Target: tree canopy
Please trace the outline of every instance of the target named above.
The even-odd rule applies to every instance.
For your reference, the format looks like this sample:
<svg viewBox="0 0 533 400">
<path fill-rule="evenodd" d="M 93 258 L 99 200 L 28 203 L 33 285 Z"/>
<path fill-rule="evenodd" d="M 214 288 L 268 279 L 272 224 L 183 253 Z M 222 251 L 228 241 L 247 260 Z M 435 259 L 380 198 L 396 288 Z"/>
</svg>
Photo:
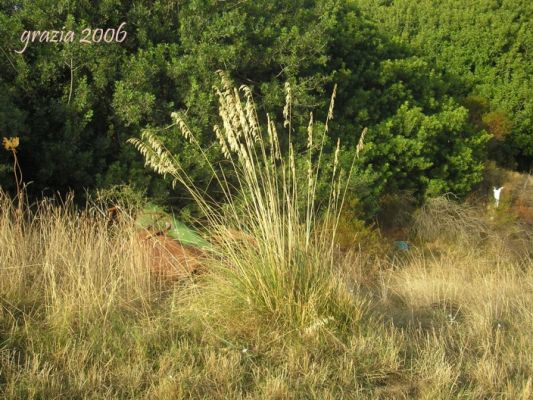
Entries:
<svg viewBox="0 0 533 400">
<path fill-rule="evenodd" d="M 394 42 L 411 47 L 416 54 L 460 85 L 453 88 L 456 95 L 471 112 L 471 117 L 478 127 L 486 130 L 492 135 L 491 156 L 505 166 L 529 171 L 533 166 L 533 21 L 531 17 L 533 10 L 530 0 L 474 0 L 466 2 L 459 0 L 444 0 L 440 1 L 422 0 L 415 2 L 407 0 L 357 0 L 357 4 L 370 15 L 382 32 L 386 32 Z"/>
<path fill-rule="evenodd" d="M 239 1 L 193 0 L 124 1 L 104 0 L 97 3 L 86 1 L 2 1 L 0 5 L 0 136 L 21 136 L 20 157 L 25 181 L 32 181 L 33 192 L 102 187 L 125 182 L 185 206 L 187 199 L 170 191 L 169 185 L 145 171 L 140 156 L 124 142 L 144 129 L 155 129 L 195 179 L 208 190 L 215 190 L 209 171 L 191 147 L 170 128 L 172 111 L 182 111 L 191 127 L 203 140 L 207 154 L 216 144 L 211 125 L 218 119 L 213 86 L 217 79 L 215 71 L 224 70 L 237 83 L 251 86 L 260 111 L 279 117 L 285 100 L 284 83 L 290 83 L 294 100 L 295 137 L 304 144 L 310 111 L 319 119 L 325 115 L 334 83 L 338 85 L 334 119 L 328 139 L 330 151 L 339 138 L 347 155 L 344 161 L 347 165 L 364 128 L 368 128 L 363 156 L 359 159 L 352 193 L 370 214 L 384 191 L 411 191 L 421 198 L 446 192 L 465 194 L 480 181 L 490 132 L 507 128 L 500 120 L 499 108 L 513 124 L 511 152 L 521 162 L 528 157 L 528 105 L 521 107 L 529 89 L 523 86 L 526 70 L 517 71 L 522 64 L 508 55 L 500 59 L 518 66 L 509 77 L 499 77 L 510 85 L 490 93 L 489 80 L 469 78 L 470 85 L 462 91 L 464 57 L 454 61 L 454 68 L 444 68 L 438 49 L 421 51 L 423 33 L 421 17 L 412 9 L 396 26 L 386 2 L 325 0 L 273 0 Z M 78 34 L 85 28 L 115 28 L 126 21 L 127 39 L 121 43 L 30 43 L 24 54 L 14 52 L 21 48 L 20 35 L 25 30 L 72 30 Z M 478 91 L 491 101 L 476 121 L 466 97 Z M 527 44 L 508 44 L 508 50 L 527 57 Z M 2 168 L 2 185 L 8 186 L 7 166 Z M 399 25 L 407 26 L 409 40 L 404 40 Z M 525 31 L 508 28 L 527 39 Z M 8 155 L 2 154 L 2 165 L 6 165 Z M 511 85 L 521 92 L 509 94 Z"/>
</svg>

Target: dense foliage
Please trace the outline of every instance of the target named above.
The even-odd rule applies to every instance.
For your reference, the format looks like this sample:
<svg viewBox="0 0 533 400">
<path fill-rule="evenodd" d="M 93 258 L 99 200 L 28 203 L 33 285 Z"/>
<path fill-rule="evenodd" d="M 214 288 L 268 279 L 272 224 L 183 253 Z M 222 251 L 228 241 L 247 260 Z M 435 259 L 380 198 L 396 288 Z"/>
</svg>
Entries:
<svg viewBox="0 0 533 400">
<path fill-rule="evenodd" d="M 471 112 L 471 118 L 477 126 L 488 130 L 492 135 L 491 156 L 507 167 L 529 170 L 533 167 L 533 58 L 532 54 L 533 38 L 533 8 L 529 0 L 443 0 L 439 1 L 423 0 L 415 2 L 408 0 L 357 0 L 358 4 L 369 14 L 382 30 L 391 36 L 395 42 L 410 46 L 427 62 L 460 84 L 454 90 Z"/>
<path fill-rule="evenodd" d="M 352 190 L 357 201 L 372 213 L 383 191 L 410 191 L 421 197 L 447 192 L 465 194 L 480 180 L 491 126 L 502 127 L 497 99 L 508 99 L 509 108 L 502 107 L 502 115 L 513 122 L 511 149 L 525 160 L 528 153 L 527 112 L 519 107 L 527 93 L 517 71 L 511 83 L 522 90 L 519 94 L 501 89 L 477 120 L 473 116 L 471 104 L 464 99 L 473 89 L 460 90 L 465 81 L 458 58 L 456 70 L 444 71 L 441 62 L 420 51 L 415 40 L 399 40 L 371 21 L 376 17 L 392 26 L 383 7 L 359 8 L 358 1 L 320 0 L 258 0 L 253 2 L 200 0 L 177 1 L 161 0 L 153 2 L 105 0 L 97 3 L 86 1 L 0 1 L 0 9 L 0 136 L 21 136 L 20 159 L 26 182 L 32 181 L 32 192 L 98 187 L 127 182 L 168 199 L 170 187 L 149 175 L 143 168 L 142 159 L 124 141 L 146 128 L 155 130 L 186 167 L 197 184 L 215 192 L 210 172 L 187 142 L 177 136 L 171 120 L 171 112 L 181 110 L 192 130 L 201 138 L 209 154 L 218 154 L 211 126 L 217 117 L 214 89 L 217 69 L 223 69 L 239 84 L 251 85 L 260 110 L 280 115 L 285 100 L 284 83 L 290 82 L 293 93 L 294 137 L 304 146 L 309 112 L 314 112 L 317 121 L 323 119 L 334 83 L 338 84 L 334 119 L 326 147 L 331 152 L 338 138 L 347 152 L 343 162 L 349 164 L 363 128 L 368 127 L 365 151 L 357 164 L 358 174 Z M 30 43 L 26 51 L 19 55 L 21 33 L 25 30 L 65 29 L 80 33 L 84 27 L 117 28 L 124 21 L 129 37 L 122 43 Z M 9 187 L 8 154 L 2 154 L 2 185 Z M 188 201 L 178 190 L 176 204 L 185 205 Z"/>
</svg>

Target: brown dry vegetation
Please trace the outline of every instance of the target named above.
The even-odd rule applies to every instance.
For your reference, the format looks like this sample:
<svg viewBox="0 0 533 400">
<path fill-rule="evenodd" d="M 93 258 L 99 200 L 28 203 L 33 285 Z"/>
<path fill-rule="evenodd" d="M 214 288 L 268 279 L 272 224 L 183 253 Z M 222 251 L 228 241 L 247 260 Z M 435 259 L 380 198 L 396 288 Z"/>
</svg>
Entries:
<svg viewBox="0 0 533 400">
<path fill-rule="evenodd" d="M 335 300 L 315 297 L 315 305 L 308 304 L 308 318 L 300 323 L 288 320 L 293 315 L 286 310 L 269 314 L 251 299 L 236 300 L 222 297 L 232 293 L 216 285 L 228 285 L 224 270 L 215 266 L 203 275 L 169 285 L 150 274 L 150 254 L 139 243 L 134 228 L 127 223 L 109 228 L 104 217 L 86 218 L 70 206 L 40 205 L 25 222 L 17 221 L 16 207 L 2 194 L 0 222 L 0 394 L 7 399 L 68 398 L 131 398 L 164 399 L 187 398 L 254 399 L 423 398 L 427 399 L 474 398 L 528 399 L 532 397 L 533 355 L 533 292 L 532 231 L 517 223 L 496 224 L 484 210 L 462 206 L 445 199 L 434 200 L 416 214 L 411 251 L 365 252 L 365 245 L 337 260 Z M 280 301 L 291 299 L 280 292 Z M 261 268 L 258 260 L 249 268 Z"/>
<path fill-rule="evenodd" d="M 201 260 L 205 272 L 170 282 L 153 273 L 155 251 L 140 242 L 131 217 L 109 227 L 106 214 L 93 207 L 77 212 L 71 204 L 53 205 L 49 200 L 25 212 L 24 219 L 8 197 L 0 192 L 0 395 L 5 399 L 98 398 L 172 399 L 489 399 L 530 399 L 533 395 L 533 234 L 531 225 L 517 218 L 510 200 L 504 198 L 500 207 L 458 203 L 448 198 L 432 199 L 409 216 L 408 251 L 396 250 L 382 234 L 344 215 L 345 190 L 337 166 L 338 144 L 334 159 L 330 199 L 326 209 L 318 213 L 315 198 L 320 163 L 313 163 L 314 124 L 308 126 L 308 169 L 297 177 L 292 146 L 287 157 L 282 156 L 275 125 L 270 123 L 263 139 L 249 90 L 242 88 L 246 101 L 242 104 L 239 92 L 227 85 L 218 92 L 224 129 L 215 127 L 223 153 L 235 169 L 241 196 L 237 201 L 223 175 L 217 175 L 228 201 L 222 208 L 210 201 L 153 133 L 145 132 L 142 141 L 133 141 L 154 170 L 183 184 L 207 220 L 202 227 L 214 248 Z M 190 144 L 197 143 L 180 115 L 172 115 Z M 159 242 L 158 255 L 180 248 Z M 327 120 L 332 117 L 333 95 Z M 301 192 L 302 179 L 309 192 Z"/>
</svg>

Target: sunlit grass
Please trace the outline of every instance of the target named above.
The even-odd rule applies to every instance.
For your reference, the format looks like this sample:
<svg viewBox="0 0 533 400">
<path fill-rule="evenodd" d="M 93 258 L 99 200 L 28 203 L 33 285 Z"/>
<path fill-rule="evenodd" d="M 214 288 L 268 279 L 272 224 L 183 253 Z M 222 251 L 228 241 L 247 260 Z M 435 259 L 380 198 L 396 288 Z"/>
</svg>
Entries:
<svg viewBox="0 0 533 400">
<path fill-rule="evenodd" d="M 134 216 L 124 213 L 116 225 L 110 225 L 106 213 L 94 203 L 79 211 L 70 199 L 64 202 L 45 201 L 20 212 L 9 197 L 0 191 L 0 397 L 8 399 L 101 398 L 176 399 L 368 399 L 531 398 L 533 369 L 533 272 L 531 227 L 514 222 L 512 218 L 492 218 L 491 212 L 459 204 L 445 198 L 430 201 L 414 214 L 409 251 L 394 250 L 387 240 L 363 225 L 339 220 L 349 214 L 343 212 L 344 183 L 335 152 L 330 197 L 325 207 L 319 207 L 315 197 L 322 153 L 312 143 L 322 140 L 311 120 L 308 130 L 308 169 L 296 171 L 294 151 L 280 148 L 273 122 L 261 132 L 249 90 L 234 90 L 226 79 L 219 90 L 222 128 L 215 128 L 222 152 L 234 169 L 232 185 L 214 165 L 212 170 L 225 195 L 225 206 L 213 203 L 194 183 L 151 131 L 135 143 L 155 170 L 171 177 L 188 190 L 205 216 L 199 228 L 212 243 L 202 259 L 204 273 L 177 281 L 165 281 L 151 273 L 149 256 L 135 231 Z M 344 245 L 351 233 L 359 245 L 340 251 L 336 233 L 341 225 Z M 184 136 L 194 144 L 195 138 L 179 115 L 173 115 Z M 289 129 L 291 94 L 287 89 L 286 125 Z M 134 214 L 140 205 L 122 207 Z M 333 99 L 327 118 L 332 117 Z"/>
<path fill-rule="evenodd" d="M 533 323 L 533 275 L 531 258 L 517 258 L 517 251 L 492 252 L 451 243 L 420 242 L 407 253 L 395 258 L 354 256 L 339 262 L 334 270 L 339 280 L 333 300 L 309 296 L 308 321 L 289 321 L 303 312 L 293 305 L 274 312 L 263 303 L 249 304 L 246 297 L 231 299 L 239 289 L 248 294 L 255 286 L 241 288 L 223 267 L 190 281 L 164 285 L 151 275 L 131 222 L 109 229 L 104 215 L 75 211 L 71 205 L 41 204 L 21 226 L 13 203 L 2 194 L 0 221 L 0 394 L 6 399 L 69 398 L 220 398 L 336 399 L 341 398 L 487 398 L 530 399 L 533 370 L 533 339 L 530 329 Z M 291 295 L 281 293 L 280 299 L 291 299 Z"/>
</svg>

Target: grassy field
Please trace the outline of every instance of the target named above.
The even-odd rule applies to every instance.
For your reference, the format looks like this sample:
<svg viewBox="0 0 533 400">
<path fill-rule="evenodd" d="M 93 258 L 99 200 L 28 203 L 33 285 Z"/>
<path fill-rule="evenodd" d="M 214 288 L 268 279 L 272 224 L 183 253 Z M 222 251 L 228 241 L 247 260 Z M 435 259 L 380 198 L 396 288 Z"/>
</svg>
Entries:
<svg viewBox="0 0 533 400">
<path fill-rule="evenodd" d="M 149 261 L 139 245 L 133 224 L 126 217 L 119 225 L 108 227 L 106 217 L 89 208 L 81 213 L 68 204 L 43 203 L 33 210 L 30 218 L 21 220 L 13 203 L 3 194 L 0 200 L 0 395 L 5 399 L 104 398 L 174 399 L 179 398 L 229 399 L 450 398 L 488 398 L 529 399 L 533 394 L 533 286 L 532 231 L 512 220 L 501 222 L 494 211 L 476 210 L 440 198 L 418 211 L 411 231 L 412 247 L 406 252 L 391 250 L 385 238 L 365 242 L 357 251 L 337 252 L 331 269 L 315 254 L 301 257 L 298 274 L 287 263 L 282 271 L 265 267 L 261 247 L 245 246 L 240 242 L 229 243 L 247 262 L 233 267 L 226 265 L 231 258 L 217 256 L 205 261 L 209 272 L 177 282 L 167 283 L 150 274 Z"/>
<path fill-rule="evenodd" d="M 0 398 L 11 399 L 426 399 L 530 399 L 533 394 L 533 229 L 514 214 L 511 204 L 504 200 L 499 208 L 462 204 L 445 197 L 430 199 L 412 214 L 401 235 L 411 244 L 407 250 L 397 249 L 385 234 L 348 217 L 343 206 L 346 192 L 337 169 L 339 144 L 332 161 L 331 192 L 327 206 L 319 211 L 315 200 L 322 150 L 314 145 L 320 138 L 309 123 L 307 168 L 296 168 L 291 143 L 284 158 L 272 123 L 261 136 L 250 92 L 243 88 L 246 101 L 242 105 L 238 91 L 227 86 L 219 92 L 223 129 L 214 127 L 223 153 L 235 171 L 237 196 L 222 174 L 216 176 L 227 200 L 222 207 L 208 199 L 150 131 L 134 143 L 151 167 L 185 187 L 206 219 L 197 228 L 213 246 L 201 257 L 202 272 L 173 282 L 151 273 L 150 252 L 144 247 L 134 224 L 135 210 L 125 213 L 112 225 L 103 207 L 90 203 L 85 210 L 76 209 L 70 200 L 22 206 L 0 192 Z M 195 139 L 179 115 L 172 116 L 192 145 Z M 522 215 L 531 208 L 522 202 Z M 365 150 L 361 139 L 356 152 Z M 327 119 L 332 115 L 333 95 Z"/>
</svg>

